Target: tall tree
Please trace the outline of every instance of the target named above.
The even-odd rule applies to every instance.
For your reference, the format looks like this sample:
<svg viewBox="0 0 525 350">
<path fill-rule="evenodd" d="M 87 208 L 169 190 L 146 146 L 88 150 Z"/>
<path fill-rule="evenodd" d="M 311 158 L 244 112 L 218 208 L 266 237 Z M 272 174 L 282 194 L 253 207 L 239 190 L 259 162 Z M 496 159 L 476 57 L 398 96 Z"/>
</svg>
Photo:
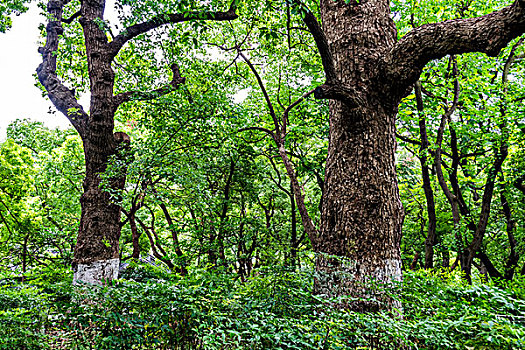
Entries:
<svg viewBox="0 0 525 350">
<path fill-rule="evenodd" d="M 511 5 L 482 17 L 451 20 L 417 27 L 398 40 L 388 1 L 380 0 L 354 1 L 340 1 L 320 0 L 322 29 L 313 13 L 305 9 L 304 21 L 313 35 L 322 58 L 327 83 L 317 87 L 315 98 L 330 99 L 330 133 L 321 218 L 321 226 L 318 234 L 311 238 L 314 248 L 319 254 L 316 263 L 318 272 L 325 275 L 316 282 L 318 291 L 334 296 L 349 294 L 356 296 L 366 294 L 362 282 L 372 278 L 382 282 L 401 280 L 401 264 L 399 246 L 403 213 L 398 191 L 394 164 L 395 140 L 394 134 L 396 113 L 401 99 L 412 89 L 425 65 L 431 60 L 449 55 L 476 51 L 495 56 L 513 39 L 525 31 L 525 0 L 517 0 Z M 358 305 L 351 305 L 357 309 L 371 309 L 375 306 L 366 301 Z M 348 258 L 344 261 L 330 258 L 335 255 Z M 392 306 L 392 302 L 385 300 L 387 307 Z M 340 279 L 341 273 L 351 275 Z"/>
<path fill-rule="evenodd" d="M 114 94 L 115 74 L 112 63 L 121 50 L 129 41 L 138 39 L 138 37 L 164 25 L 197 20 L 215 20 L 220 21 L 236 19 L 236 0 L 233 1 L 227 11 L 193 10 L 182 9 L 177 13 L 166 12 L 153 14 L 150 19 L 130 25 L 113 38 L 108 35 L 104 18 L 106 0 L 82 0 L 78 2 L 69 0 L 51 0 L 46 3 L 49 21 L 46 27 L 46 44 L 40 50 L 43 60 L 37 71 L 38 78 L 55 107 L 66 116 L 82 138 L 84 149 L 86 168 L 86 173 L 83 185 L 84 191 L 80 199 L 82 209 L 80 227 L 74 257 L 74 281 L 98 283 L 104 280 L 116 278 L 118 272 L 120 225 L 120 207 L 112 200 L 110 191 L 105 191 L 101 186 L 101 174 L 105 172 L 109 159 L 130 142 L 129 136 L 124 133 L 114 133 L 114 123 L 115 113 L 121 104 L 134 100 L 150 99 L 169 93 L 184 82 L 175 63 L 171 67 L 173 75 L 171 82 L 165 86 L 148 92 L 131 91 Z M 91 98 L 89 112 L 85 111 L 78 101 L 75 91 L 66 87 L 57 73 L 57 55 L 60 41 L 69 34 L 64 31 L 63 23 L 70 24 L 78 19 L 83 35 L 83 47 L 79 49 L 85 53 Z M 125 183 L 125 169 L 121 169 L 121 173 L 109 180 L 109 188 L 113 191 L 123 190 Z M 63 17 L 65 9 L 73 14 L 68 18 Z M 172 10 L 169 6 L 157 6 L 161 9 Z"/>
</svg>

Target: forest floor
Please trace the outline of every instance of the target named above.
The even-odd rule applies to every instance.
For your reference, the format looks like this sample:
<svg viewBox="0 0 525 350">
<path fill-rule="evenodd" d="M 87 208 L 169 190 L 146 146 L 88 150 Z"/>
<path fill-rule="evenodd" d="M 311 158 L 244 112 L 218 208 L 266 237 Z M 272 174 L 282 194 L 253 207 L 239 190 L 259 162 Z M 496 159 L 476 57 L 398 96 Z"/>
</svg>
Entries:
<svg viewBox="0 0 525 350">
<path fill-rule="evenodd" d="M 310 270 L 292 271 L 285 268 L 266 268 L 244 283 L 225 271 L 195 269 L 183 277 L 149 266 L 137 265 L 129 268 L 117 282 L 105 287 L 71 287 L 70 271 L 39 273 L 23 283 L 7 278 L 0 281 L 0 349 L 276 349 L 525 349 L 525 279 L 519 275 L 512 283 L 475 282 L 470 286 L 456 273 L 405 272 L 403 284 L 395 286 L 375 286 L 370 298 L 379 293 L 388 293 L 402 302 L 403 309 L 370 313 L 359 313 L 337 309 L 338 301 L 311 294 L 314 272 Z"/>
</svg>

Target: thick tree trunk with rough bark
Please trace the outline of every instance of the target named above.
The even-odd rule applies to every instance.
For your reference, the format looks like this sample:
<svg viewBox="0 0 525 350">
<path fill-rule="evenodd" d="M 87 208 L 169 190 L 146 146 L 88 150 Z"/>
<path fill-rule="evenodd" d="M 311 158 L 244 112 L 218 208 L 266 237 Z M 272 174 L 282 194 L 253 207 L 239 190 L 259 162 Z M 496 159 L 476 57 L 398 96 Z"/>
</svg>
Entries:
<svg viewBox="0 0 525 350">
<path fill-rule="evenodd" d="M 80 199 L 82 210 L 80 226 L 74 257 L 74 282 L 79 281 L 94 283 L 98 281 L 115 279 L 118 275 L 120 226 L 120 207 L 111 200 L 110 194 L 101 187 L 100 174 L 106 170 L 108 158 L 116 152 L 115 141 L 106 142 L 102 141 L 98 146 L 99 150 L 95 153 L 97 157 L 93 157 L 92 146 L 85 147 L 93 140 L 84 139 L 86 163 L 86 177 L 84 181 L 84 192 Z M 112 190 L 123 190 L 124 180 L 119 183 L 112 187 Z M 107 134 L 113 138 L 112 127 Z"/>
<path fill-rule="evenodd" d="M 386 283 L 401 280 L 400 240 L 403 211 L 399 197 L 394 162 L 395 143 L 394 132 L 397 107 L 403 96 L 412 89 L 425 65 L 431 60 L 449 55 L 475 51 L 496 55 L 511 40 L 525 31 L 525 0 L 518 0 L 511 6 L 479 18 L 461 19 L 426 25 L 414 29 L 397 42 L 396 29 L 390 17 L 389 1 L 384 0 L 337 1 L 320 0 L 322 28 L 313 14 L 306 10 L 304 20 L 313 36 L 322 59 L 327 81 L 315 90 L 314 96 L 319 99 L 330 99 L 330 135 L 323 196 L 320 230 L 309 237 L 317 254 L 316 262 L 317 274 L 315 285 L 316 292 L 332 296 L 365 297 L 369 295 L 368 284 L 371 280 Z M 369 310 L 399 306 L 392 300 L 380 297 L 382 304 L 367 301 L 353 302 L 343 306 L 359 310 Z"/>
<path fill-rule="evenodd" d="M 89 123 L 81 134 L 84 146 L 84 152 L 86 164 L 86 176 L 83 183 L 84 191 L 80 199 L 82 210 L 79 233 L 74 256 L 74 282 L 79 280 L 85 282 L 96 283 L 105 279 L 110 280 L 115 279 L 118 274 L 119 257 L 118 252 L 120 233 L 120 207 L 112 201 L 110 193 L 101 187 L 101 176 L 106 170 L 110 157 L 117 152 L 117 140 L 113 133 L 116 106 L 113 102 L 113 96 L 114 74 L 106 47 L 107 40 L 106 35 L 99 27 L 96 18 L 103 18 L 104 8 L 104 1 L 86 1 L 82 3 L 80 23 L 83 27 L 90 80 L 91 100 Z M 125 174 L 111 183 L 112 190 L 122 190 L 125 183 Z M 122 138 L 121 142 L 129 142 L 129 137 L 125 138 L 118 134 Z"/>
<path fill-rule="evenodd" d="M 37 71 L 39 80 L 47 91 L 50 99 L 58 110 L 66 116 L 78 132 L 83 141 L 86 169 L 86 176 L 83 184 L 84 190 L 80 200 L 82 209 L 79 232 L 73 262 L 74 274 L 73 283 L 81 282 L 100 284 L 117 277 L 119 264 L 120 208 L 110 193 L 124 189 L 126 169 L 122 168 L 114 177 L 110 178 L 106 189 L 101 186 L 101 175 L 105 173 L 111 157 L 129 144 L 129 136 L 120 132 L 114 133 L 114 116 L 120 104 L 133 100 L 151 99 L 170 92 L 184 82 L 177 65 L 172 63 L 173 76 L 170 83 L 163 87 L 147 92 L 130 91 L 116 95 L 113 94 L 115 75 L 111 65 L 114 59 L 125 44 L 140 35 L 164 25 L 194 20 L 213 20 L 220 21 L 236 19 L 236 2 L 232 2 L 229 10 L 225 12 L 201 11 L 171 14 L 167 13 L 159 14 L 144 22 L 127 27 L 110 41 L 100 23 L 104 18 L 105 0 L 80 0 L 80 9 L 70 19 L 63 19 L 64 8 L 71 0 L 49 0 L 47 6 L 49 21 L 46 28 L 46 45 L 38 50 L 42 55 L 43 60 Z M 61 82 L 57 72 L 57 53 L 61 36 L 65 35 L 62 23 L 69 23 L 78 19 L 83 29 L 91 95 L 90 114 L 86 113 L 76 99 L 75 92 L 69 89 Z"/>
<path fill-rule="evenodd" d="M 316 283 L 317 292 L 331 296 L 351 295 L 356 296 L 365 296 L 360 283 L 373 279 L 382 282 L 399 281 L 401 277 L 400 239 L 403 211 L 398 192 L 394 158 L 396 146 L 394 134 L 396 107 L 382 95 L 374 75 L 383 48 L 392 46 L 396 38 L 396 32 L 392 21 L 389 16 L 389 4 L 384 1 L 372 1 L 348 4 L 342 1 L 326 1 L 320 2 L 324 31 L 333 54 L 336 77 L 341 84 L 353 87 L 362 103 L 353 108 L 340 101 L 330 101 L 330 130 L 320 231 L 313 244 L 318 256 L 316 262 L 319 277 Z M 331 255 L 345 258 L 341 261 L 330 259 Z M 353 305 L 352 308 L 369 308 L 369 305 Z M 341 273 L 345 276 L 343 282 L 337 278 Z"/>
</svg>

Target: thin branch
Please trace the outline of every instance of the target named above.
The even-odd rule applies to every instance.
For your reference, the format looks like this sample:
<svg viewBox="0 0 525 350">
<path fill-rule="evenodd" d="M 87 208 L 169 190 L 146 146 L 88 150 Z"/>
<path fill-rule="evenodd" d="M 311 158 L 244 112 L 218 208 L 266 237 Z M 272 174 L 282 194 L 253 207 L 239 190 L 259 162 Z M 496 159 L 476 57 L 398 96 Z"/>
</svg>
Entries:
<svg viewBox="0 0 525 350">
<path fill-rule="evenodd" d="M 247 64 L 254 75 L 263 94 L 265 99 L 271 116 L 274 123 L 275 130 L 276 134 L 280 134 L 280 128 L 278 120 L 272 103 L 262 80 L 260 76 L 254 66 L 251 62 L 243 53 L 239 48 L 238 50 L 239 54 Z"/>
<path fill-rule="evenodd" d="M 265 128 L 259 127 L 246 127 L 244 128 L 238 129 L 237 132 L 241 132 L 251 130 L 264 132 L 268 134 L 275 140 L 276 138 L 275 134 L 270 130 Z"/>
<path fill-rule="evenodd" d="M 287 107 L 284 111 L 282 117 L 282 121 L 283 125 L 282 130 L 283 135 L 280 136 L 283 137 L 286 132 L 286 130 L 288 122 L 288 116 L 291 110 L 299 104 L 305 99 L 313 93 L 314 93 L 316 89 L 312 89 L 304 94 L 294 102 Z"/>
<path fill-rule="evenodd" d="M 70 17 L 66 19 L 61 19 L 62 23 L 71 24 L 76 18 L 80 17 L 81 13 L 81 11 L 79 10 Z"/>
<path fill-rule="evenodd" d="M 454 225 L 457 226 L 460 220 L 457 198 L 451 192 L 446 183 L 442 170 L 442 161 L 441 157 L 442 149 L 442 142 L 446 124 L 449 118 L 453 113 L 457 106 L 459 98 L 459 83 L 457 77 L 457 65 L 454 57 L 450 57 L 454 62 L 454 74 L 456 78 L 454 82 L 454 99 L 451 107 L 442 115 L 440 125 L 437 132 L 436 142 L 435 161 L 436 173 L 438 178 L 438 182 L 450 204 L 452 209 Z"/>
<path fill-rule="evenodd" d="M 417 140 L 415 140 L 400 134 L 396 131 L 395 136 L 401 140 L 408 143 L 419 146 L 421 145 L 421 142 Z"/>
<path fill-rule="evenodd" d="M 506 62 L 504 66 L 502 77 L 502 82 L 504 86 L 504 90 L 506 91 L 507 90 L 506 86 L 505 86 L 508 80 L 508 75 L 511 67 L 514 62 L 516 61 L 517 57 L 515 53 L 518 47 L 522 45 L 525 39 L 524 37 L 521 37 L 512 48 L 510 52 Z"/>
<path fill-rule="evenodd" d="M 118 106 L 126 102 L 133 100 L 137 101 L 140 100 L 150 100 L 155 99 L 161 96 L 172 92 L 180 86 L 180 85 L 185 83 L 185 78 L 181 77 L 179 67 L 178 65 L 174 63 L 170 67 L 173 73 L 171 82 L 167 85 L 158 89 L 153 90 L 148 92 L 134 91 L 125 92 L 114 96 L 114 103 Z"/>
<path fill-rule="evenodd" d="M 236 13 L 237 5 L 237 0 L 233 0 L 228 11 L 224 12 L 218 11 L 199 11 L 171 14 L 160 14 L 147 21 L 133 25 L 125 29 L 118 35 L 114 39 L 109 45 L 110 54 L 110 58 L 113 59 L 124 45 L 130 40 L 142 34 L 166 24 L 171 24 L 185 22 L 195 20 L 203 20 L 224 21 L 233 20 L 239 17 Z"/>
<path fill-rule="evenodd" d="M 294 1 L 294 5 L 300 8 L 300 10 L 304 12 L 304 16 L 303 20 L 313 37 L 320 54 L 326 78 L 326 83 L 330 85 L 338 83 L 333 56 L 326 36 L 320 24 L 314 14 L 303 4 L 299 1 Z"/>
</svg>

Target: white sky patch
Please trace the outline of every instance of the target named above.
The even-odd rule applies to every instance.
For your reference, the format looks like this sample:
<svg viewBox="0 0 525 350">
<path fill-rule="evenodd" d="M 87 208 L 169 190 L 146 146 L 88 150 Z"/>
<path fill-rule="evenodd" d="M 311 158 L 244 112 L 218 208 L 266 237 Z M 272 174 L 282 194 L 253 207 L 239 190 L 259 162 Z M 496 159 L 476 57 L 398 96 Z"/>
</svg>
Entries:
<svg viewBox="0 0 525 350">
<path fill-rule="evenodd" d="M 13 18 L 13 28 L 5 34 L 0 34 L 0 140 L 5 139 L 7 125 L 18 118 L 29 118 L 33 120 L 44 122 L 46 126 L 52 128 L 59 127 L 64 128 L 69 126 L 67 119 L 59 113 L 49 114 L 50 109 L 55 111 L 50 101 L 43 97 L 41 92 L 35 85 L 36 80 L 33 76 L 37 67 L 41 62 L 41 55 L 37 52 L 39 36 L 38 25 L 45 19 L 39 15 L 40 10 L 32 3 L 28 12 Z"/>
<path fill-rule="evenodd" d="M 243 102 L 247 97 L 250 92 L 251 92 L 251 88 L 246 88 L 236 92 L 232 97 L 234 103 L 239 104 Z"/>
</svg>

